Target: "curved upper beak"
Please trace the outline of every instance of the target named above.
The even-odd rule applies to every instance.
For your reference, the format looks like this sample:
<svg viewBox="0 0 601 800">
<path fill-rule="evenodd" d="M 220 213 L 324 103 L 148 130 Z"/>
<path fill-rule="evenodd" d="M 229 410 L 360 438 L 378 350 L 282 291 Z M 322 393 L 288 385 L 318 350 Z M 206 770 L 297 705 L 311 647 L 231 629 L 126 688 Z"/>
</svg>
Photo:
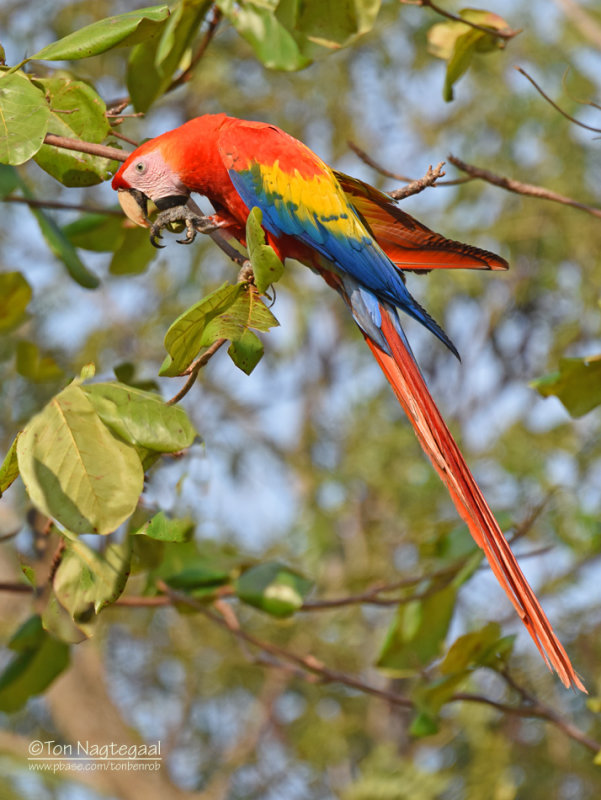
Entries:
<svg viewBox="0 0 601 800">
<path fill-rule="evenodd" d="M 128 218 L 138 226 L 149 228 L 150 224 L 148 217 L 148 198 L 140 190 L 134 189 L 118 189 L 118 200 L 124 212 Z"/>
</svg>

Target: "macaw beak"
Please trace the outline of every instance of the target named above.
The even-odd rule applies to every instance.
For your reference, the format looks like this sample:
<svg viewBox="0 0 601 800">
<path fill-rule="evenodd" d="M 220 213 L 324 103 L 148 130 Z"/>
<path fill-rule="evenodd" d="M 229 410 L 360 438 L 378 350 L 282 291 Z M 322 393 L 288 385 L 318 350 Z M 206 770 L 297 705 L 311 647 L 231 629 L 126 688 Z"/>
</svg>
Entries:
<svg viewBox="0 0 601 800">
<path fill-rule="evenodd" d="M 148 217 L 148 198 L 140 191 L 136 189 L 118 189 L 118 200 L 126 216 L 138 226 L 149 228 L 150 224 Z"/>
</svg>

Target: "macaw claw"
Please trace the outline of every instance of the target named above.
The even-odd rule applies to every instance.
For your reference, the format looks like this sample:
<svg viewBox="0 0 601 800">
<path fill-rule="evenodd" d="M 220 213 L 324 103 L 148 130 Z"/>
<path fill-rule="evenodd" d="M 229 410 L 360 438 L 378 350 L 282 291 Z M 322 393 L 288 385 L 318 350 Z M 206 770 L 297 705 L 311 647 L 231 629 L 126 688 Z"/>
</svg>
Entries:
<svg viewBox="0 0 601 800">
<path fill-rule="evenodd" d="M 197 233 L 208 234 L 218 229 L 220 225 L 204 215 L 195 203 L 189 199 L 187 203 L 171 207 L 159 212 L 150 229 L 150 240 L 152 245 L 158 248 L 164 247 L 156 241 L 161 238 L 161 232 L 172 223 L 184 223 L 186 231 L 186 238 L 175 240 L 179 243 L 189 245 L 195 240 Z"/>
</svg>

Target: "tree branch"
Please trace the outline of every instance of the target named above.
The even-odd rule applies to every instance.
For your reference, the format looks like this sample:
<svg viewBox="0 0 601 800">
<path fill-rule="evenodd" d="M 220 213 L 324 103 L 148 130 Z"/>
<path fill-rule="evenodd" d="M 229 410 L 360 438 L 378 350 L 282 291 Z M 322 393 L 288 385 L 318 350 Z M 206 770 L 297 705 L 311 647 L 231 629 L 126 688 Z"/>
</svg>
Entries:
<svg viewBox="0 0 601 800">
<path fill-rule="evenodd" d="M 411 184 L 418 183 L 425 178 L 415 179 L 390 171 L 376 161 L 356 144 L 349 140 L 347 144 L 363 162 L 379 173 L 396 181 Z M 469 182 L 473 180 L 470 176 L 458 179 L 434 182 L 430 185 L 445 186 L 457 185 Z M 403 192 L 404 188 L 395 191 Z M 391 191 L 389 194 L 394 195 Z"/>
<path fill-rule="evenodd" d="M 0 199 L 4 202 L 21 203 L 36 208 L 44 208 L 60 210 L 74 210 L 89 213 L 93 213 L 123 217 L 123 212 L 116 209 L 100 208 L 83 204 L 65 203 L 54 201 L 35 199 L 10 195 Z"/>
<path fill-rule="evenodd" d="M 445 175 L 443 168 L 445 162 L 441 162 L 434 168 L 430 165 L 425 175 L 420 179 L 411 182 L 404 187 L 387 193 L 396 200 L 401 200 L 415 194 L 419 193 L 429 186 L 433 186 L 439 178 Z"/>
<path fill-rule="evenodd" d="M 44 143 L 53 146 L 97 156 L 113 160 L 124 162 L 127 158 L 129 154 L 119 149 L 105 145 L 91 143 L 76 139 L 69 138 L 52 134 L 46 134 Z"/>
<path fill-rule="evenodd" d="M 499 187 L 515 193 L 555 202 L 573 207 L 586 212 L 601 219 L 601 209 L 585 204 L 542 187 L 525 183 L 493 173 L 487 170 L 469 164 L 450 154 L 448 158 L 449 162 L 472 177 L 481 179 Z"/>
<path fill-rule="evenodd" d="M 269 666 L 287 668 L 280 661 L 295 665 L 301 669 L 300 678 L 307 674 L 317 676 L 327 683 L 338 683 L 383 700 L 395 706 L 413 710 L 416 706 L 412 699 L 389 690 L 381 689 L 351 675 L 329 668 L 313 656 L 301 656 L 280 646 L 260 639 L 242 629 L 236 618 L 232 619 L 229 615 L 221 616 L 210 610 L 205 605 L 185 594 L 174 590 L 162 582 L 157 582 L 158 587 L 167 594 L 174 604 L 182 604 L 199 612 L 216 625 L 227 630 L 236 638 L 276 658 L 276 662 L 270 662 Z M 503 713 L 524 718 L 538 718 L 555 726 L 567 736 L 596 753 L 601 749 L 601 743 L 590 737 L 570 722 L 564 719 L 560 714 L 525 691 L 512 680 L 508 683 L 506 675 L 501 675 L 511 687 L 518 690 L 525 704 L 519 705 L 510 705 L 493 700 L 483 695 L 459 692 L 453 695 L 448 702 L 470 702 L 488 705 Z"/>
</svg>

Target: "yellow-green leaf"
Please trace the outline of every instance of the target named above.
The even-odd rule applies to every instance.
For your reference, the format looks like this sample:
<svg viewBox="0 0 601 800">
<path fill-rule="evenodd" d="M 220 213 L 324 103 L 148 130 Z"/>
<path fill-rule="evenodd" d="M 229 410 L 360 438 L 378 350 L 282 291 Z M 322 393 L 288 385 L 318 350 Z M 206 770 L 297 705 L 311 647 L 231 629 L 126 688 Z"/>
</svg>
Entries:
<svg viewBox="0 0 601 800">
<path fill-rule="evenodd" d="M 11 74 L 0 74 L 0 163 L 18 165 L 28 161 L 41 147 L 48 129 L 50 118 L 50 111 L 43 92 L 32 84 L 28 77 L 19 72 Z"/>
<path fill-rule="evenodd" d="M 533 381 L 529 384 L 544 397 L 557 396 L 573 418 L 582 416 L 601 404 L 601 354 L 583 358 L 561 358 L 559 364 L 559 371 Z"/>
<path fill-rule="evenodd" d="M 25 310 L 32 297 L 32 290 L 26 278 L 18 271 L 0 273 L 0 332 L 10 331 L 19 325 L 25 319 Z"/>
<path fill-rule="evenodd" d="M 18 441 L 17 450 L 20 473 L 33 504 L 41 511 L 76 533 L 96 533 L 107 534 L 115 530 L 134 510 L 143 487 L 143 472 L 140 460 L 133 447 L 114 436 L 98 417 L 90 400 L 79 386 L 71 385 L 52 399 L 48 405 L 28 423 Z"/>
</svg>

